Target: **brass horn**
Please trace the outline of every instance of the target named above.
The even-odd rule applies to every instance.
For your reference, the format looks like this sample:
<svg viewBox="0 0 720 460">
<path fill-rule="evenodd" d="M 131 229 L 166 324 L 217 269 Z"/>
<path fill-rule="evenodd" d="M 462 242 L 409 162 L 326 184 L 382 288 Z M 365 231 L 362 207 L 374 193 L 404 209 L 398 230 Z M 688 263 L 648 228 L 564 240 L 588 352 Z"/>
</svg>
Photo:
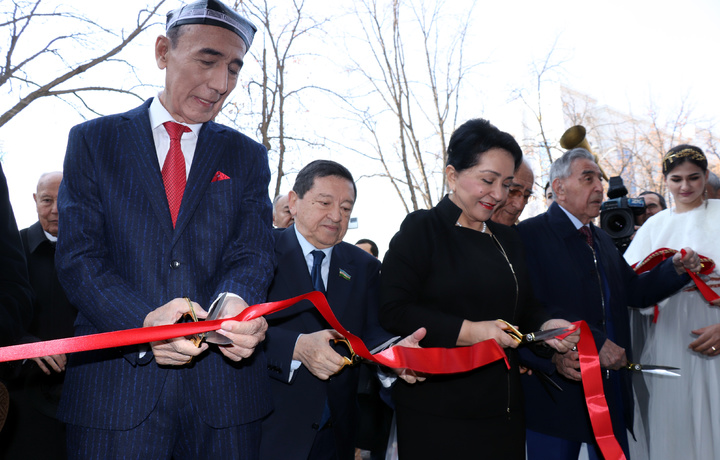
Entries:
<svg viewBox="0 0 720 460">
<path fill-rule="evenodd" d="M 565 149 L 570 150 L 577 148 L 583 148 L 592 154 L 597 164 L 604 179 L 608 181 L 608 177 L 600 165 L 598 156 L 591 149 L 586 137 L 586 129 L 581 125 L 576 125 L 567 129 L 561 137 L 560 142 L 561 147 Z"/>
</svg>

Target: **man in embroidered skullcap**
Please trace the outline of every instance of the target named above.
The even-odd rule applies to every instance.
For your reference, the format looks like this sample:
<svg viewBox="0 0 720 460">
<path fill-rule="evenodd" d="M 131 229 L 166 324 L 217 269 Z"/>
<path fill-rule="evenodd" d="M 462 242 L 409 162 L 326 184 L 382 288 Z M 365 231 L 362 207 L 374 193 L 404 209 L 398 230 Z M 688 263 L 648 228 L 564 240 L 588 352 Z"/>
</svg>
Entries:
<svg viewBox="0 0 720 460">
<path fill-rule="evenodd" d="M 213 121 L 238 82 L 240 70 L 256 29 L 251 23 L 220 2 L 208 0 L 191 3 L 168 13 L 166 33 L 155 40 L 155 60 L 165 74 L 164 90 L 134 110 L 81 123 L 70 132 L 59 199 L 60 228 L 56 255 L 59 278 L 73 305 L 77 307 L 76 335 L 171 324 L 190 312 L 203 319 L 221 297 L 225 298 L 219 318 L 234 317 L 248 305 L 264 302 L 273 270 L 271 207 L 268 190 L 270 176 L 266 148 L 241 133 Z M 256 348 L 264 338 L 267 324 L 263 317 L 248 322 L 225 321 L 220 331 L 197 345 L 184 337 L 140 346 L 70 355 L 59 416 L 67 425 L 69 458 L 128 458 L 143 459 L 258 458 L 261 420 L 271 409 L 264 353 Z"/>
<path fill-rule="evenodd" d="M 264 347 L 267 355 L 274 410 L 263 422 L 261 458 L 265 460 L 354 459 L 359 367 L 345 364 L 348 348 L 343 344 L 330 345 L 333 341 L 342 338 L 306 300 L 268 316 L 269 327 Z M 351 173 L 342 165 L 329 160 L 316 160 L 304 167 L 298 174 L 289 198 L 290 211 L 295 221 L 289 228 L 275 232 L 275 252 L 277 265 L 268 296 L 269 301 L 286 299 L 314 291 L 323 291 L 333 312 L 344 327 L 363 339 L 369 349 L 395 341 L 391 335 L 380 327 L 377 320 L 380 261 L 354 245 L 342 241 L 346 233 L 356 197 L 356 187 Z M 402 346 L 416 346 L 425 334 L 419 331 L 402 342 Z M 401 377 L 414 383 L 415 375 L 400 372 Z"/>
</svg>

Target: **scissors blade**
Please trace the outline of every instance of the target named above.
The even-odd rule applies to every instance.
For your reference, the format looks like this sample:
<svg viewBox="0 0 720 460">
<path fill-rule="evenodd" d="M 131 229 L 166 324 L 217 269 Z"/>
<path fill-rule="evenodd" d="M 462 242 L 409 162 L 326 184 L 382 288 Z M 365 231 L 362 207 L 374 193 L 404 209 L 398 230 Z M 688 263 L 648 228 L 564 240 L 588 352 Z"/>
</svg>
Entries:
<svg viewBox="0 0 720 460">
<path fill-rule="evenodd" d="M 570 329 L 566 327 L 561 327 L 563 328 L 558 328 L 541 331 L 534 332 L 532 333 L 524 334 L 522 340 L 523 343 L 535 342 L 543 340 L 554 337 L 570 330 Z"/>
<path fill-rule="evenodd" d="M 640 371 L 644 373 L 645 373 L 675 377 L 680 377 L 681 375 L 680 373 L 669 370 L 663 369 L 644 369 Z"/>
<path fill-rule="evenodd" d="M 226 312 L 225 311 L 228 299 L 227 293 L 223 293 L 211 308 L 206 319 L 208 321 L 217 319 Z M 212 343 L 219 345 L 228 345 L 233 343 L 232 340 L 225 336 L 214 331 L 205 332 L 205 342 Z"/>
</svg>

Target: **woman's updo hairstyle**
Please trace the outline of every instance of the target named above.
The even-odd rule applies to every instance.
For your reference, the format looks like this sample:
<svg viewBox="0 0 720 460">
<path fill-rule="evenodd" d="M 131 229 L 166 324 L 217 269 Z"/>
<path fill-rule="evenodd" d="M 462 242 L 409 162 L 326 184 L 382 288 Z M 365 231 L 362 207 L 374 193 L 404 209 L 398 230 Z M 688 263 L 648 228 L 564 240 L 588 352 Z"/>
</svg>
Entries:
<svg viewBox="0 0 720 460">
<path fill-rule="evenodd" d="M 471 119 L 463 124 L 454 131 L 449 141 L 447 165 L 452 165 L 457 172 L 461 172 L 478 164 L 482 154 L 494 148 L 500 148 L 510 153 L 513 158 L 515 170 L 519 167 L 522 161 L 522 149 L 511 135 L 500 130 L 485 119 Z"/>
</svg>

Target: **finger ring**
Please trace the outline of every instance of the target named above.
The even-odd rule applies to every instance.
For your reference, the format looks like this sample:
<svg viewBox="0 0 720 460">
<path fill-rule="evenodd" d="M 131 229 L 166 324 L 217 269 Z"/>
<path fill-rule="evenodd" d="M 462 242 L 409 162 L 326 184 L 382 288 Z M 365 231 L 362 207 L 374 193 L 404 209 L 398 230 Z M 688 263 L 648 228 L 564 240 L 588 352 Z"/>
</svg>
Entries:
<svg viewBox="0 0 720 460">
<path fill-rule="evenodd" d="M 715 347 L 713 346 L 711 346 L 711 350 L 714 352 L 717 351 Z"/>
<path fill-rule="evenodd" d="M 577 346 L 573 346 L 572 351 L 577 351 Z"/>
</svg>

